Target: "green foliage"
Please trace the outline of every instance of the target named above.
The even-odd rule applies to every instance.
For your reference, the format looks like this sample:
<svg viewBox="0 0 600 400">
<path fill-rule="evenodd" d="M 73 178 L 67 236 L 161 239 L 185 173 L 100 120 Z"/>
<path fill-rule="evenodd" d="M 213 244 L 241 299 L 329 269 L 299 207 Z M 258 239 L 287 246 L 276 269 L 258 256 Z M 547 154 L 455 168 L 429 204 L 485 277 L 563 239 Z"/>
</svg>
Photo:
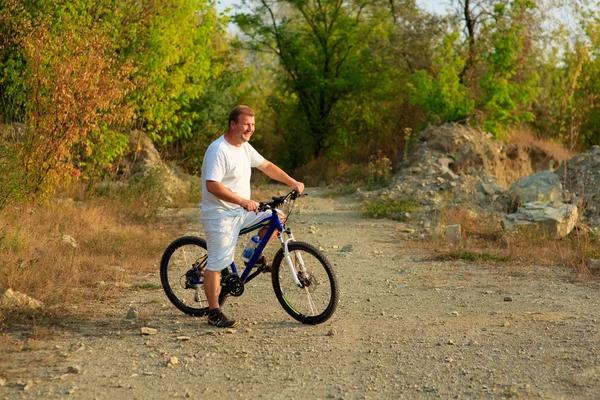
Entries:
<svg viewBox="0 0 600 400">
<path fill-rule="evenodd" d="M 201 96 L 209 80 L 222 72 L 223 66 L 212 62 L 215 54 L 212 42 L 214 36 L 223 33 L 225 20 L 218 17 L 213 5 L 204 0 L 167 0 L 139 2 L 131 0 L 127 1 L 105 0 L 104 14 L 110 10 L 111 18 L 105 22 L 115 33 L 116 49 L 120 56 L 122 62 L 131 62 L 136 70 L 130 77 L 137 87 L 131 93 L 130 98 L 136 105 L 140 128 L 144 129 L 153 140 L 166 144 L 178 138 L 192 137 L 198 110 L 193 107 L 193 102 Z"/>
<path fill-rule="evenodd" d="M 414 200 L 409 198 L 397 199 L 383 197 L 375 200 L 367 200 L 362 203 L 361 212 L 362 215 L 369 218 L 389 218 L 398 220 L 402 220 L 404 217 L 404 213 L 416 211 L 419 207 L 419 203 Z"/>
<path fill-rule="evenodd" d="M 126 123 L 131 115 L 130 108 L 122 102 L 125 96 L 131 85 L 125 76 L 128 72 L 128 65 L 117 66 L 109 39 L 104 31 L 97 25 L 89 24 L 88 17 L 72 4 L 62 3 L 32 2 L 23 5 L 16 1 L 8 0 L 0 11 L 0 21 L 5 22 L 0 41 L 5 44 L 2 62 L 3 69 L 13 69 L 8 80 L 1 82 L 4 93 L 8 94 L 21 90 L 23 95 L 12 98 L 18 104 L 27 127 L 17 143 L 18 165 L 22 180 L 21 190 L 22 198 L 39 198 L 52 191 L 58 186 L 79 175 L 76 163 L 81 157 L 91 153 L 90 144 L 94 144 L 94 133 L 102 126 L 110 127 Z M 5 107 L 2 113 L 5 118 L 15 116 Z"/>
<path fill-rule="evenodd" d="M 460 73 L 465 65 L 465 61 L 453 52 L 460 35 L 457 31 L 446 36 L 440 46 L 438 46 L 434 62 L 436 71 L 433 76 L 424 70 L 416 71 L 411 77 L 409 86 L 411 104 L 417 105 L 427 113 L 429 122 L 440 124 L 447 122 L 452 122 L 464 119 L 473 113 L 474 102 L 466 88 L 460 81 Z"/>
<path fill-rule="evenodd" d="M 0 210 L 9 205 L 19 200 L 24 196 L 26 189 L 23 183 L 24 182 L 23 169 L 21 164 L 22 158 L 18 144 L 9 142 L 4 135 L 0 135 L 0 174 L 2 183 L 0 186 Z"/>
<path fill-rule="evenodd" d="M 237 15 L 232 19 L 250 39 L 248 44 L 252 50 L 273 52 L 277 55 L 281 66 L 285 71 L 285 83 L 293 93 L 307 123 L 304 133 L 311 137 L 312 154 L 316 156 L 331 148 L 339 141 L 345 141 L 350 133 L 346 130 L 333 128 L 330 118 L 333 109 L 340 100 L 360 91 L 364 85 L 366 76 L 364 66 L 366 61 L 364 57 L 365 43 L 371 32 L 379 24 L 376 11 L 368 5 L 349 0 L 343 1 L 326 0 L 322 1 L 279 0 L 273 3 L 262 0 L 258 0 L 253 5 L 252 12 Z"/>
<path fill-rule="evenodd" d="M 101 177 L 124 153 L 128 145 L 126 131 L 134 124 L 162 143 L 194 139 L 198 131 L 201 137 L 198 141 L 205 141 L 206 133 L 196 128 L 206 119 L 207 105 L 230 103 L 230 99 L 215 102 L 223 82 L 227 82 L 229 93 L 240 81 L 226 77 L 225 65 L 232 58 L 225 56 L 216 37 L 223 33 L 225 21 L 208 2 L 199 0 L 124 0 L 29 1 L 7 0 L 0 3 L 0 116 L 7 123 L 22 121 L 27 127 L 26 134 L 18 143 L 19 150 L 10 160 L 3 156 L 3 168 L 18 165 L 20 179 L 3 176 L 4 191 L 20 198 L 39 198 L 73 179 L 93 179 Z M 213 85 L 208 97 L 202 98 L 210 80 Z M 14 182 L 23 183 L 18 189 Z"/>
<path fill-rule="evenodd" d="M 528 12 L 536 7 L 535 1 L 527 0 L 511 0 L 508 4 L 497 3 L 494 8 L 491 41 L 491 51 L 483 56 L 487 64 L 488 71 L 480 81 L 480 87 L 482 94 L 479 107 L 483 110 L 484 114 L 482 124 L 483 129 L 499 137 L 507 126 L 524 122 L 533 121 L 534 116 L 530 108 L 539 91 L 536 85 L 539 77 L 535 72 L 520 74 L 526 70 L 523 61 L 526 55 L 524 45 L 528 35 L 525 22 L 529 16 Z"/>
</svg>

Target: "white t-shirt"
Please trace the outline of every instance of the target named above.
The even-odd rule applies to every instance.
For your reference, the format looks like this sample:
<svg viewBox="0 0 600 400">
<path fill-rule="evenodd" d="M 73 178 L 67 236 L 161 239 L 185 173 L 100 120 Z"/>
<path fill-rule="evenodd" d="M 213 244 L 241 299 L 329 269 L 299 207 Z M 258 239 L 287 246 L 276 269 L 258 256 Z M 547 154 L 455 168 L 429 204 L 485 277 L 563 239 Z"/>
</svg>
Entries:
<svg viewBox="0 0 600 400">
<path fill-rule="evenodd" d="M 203 219 L 214 219 L 223 218 L 228 211 L 239 209 L 239 205 L 221 200 L 206 190 L 206 181 L 208 180 L 220 182 L 232 192 L 245 199 L 250 199 L 251 192 L 250 187 L 251 167 L 257 167 L 263 163 L 265 159 L 248 143 L 244 143 L 239 147 L 232 146 L 222 136 L 209 145 L 203 160 L 202 171 L 202 198 L 201 207 Z"/>
</svg>

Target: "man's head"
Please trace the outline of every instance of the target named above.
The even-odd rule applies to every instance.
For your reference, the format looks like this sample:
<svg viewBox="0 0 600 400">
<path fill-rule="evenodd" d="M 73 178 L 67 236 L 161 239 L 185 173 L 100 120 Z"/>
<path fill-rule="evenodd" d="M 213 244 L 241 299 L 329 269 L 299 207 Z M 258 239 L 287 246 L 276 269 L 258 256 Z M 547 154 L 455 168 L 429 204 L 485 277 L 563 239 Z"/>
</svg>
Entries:
<svg viewBox="0 0 600 400">
<path fill-rule="evenodd" d="M 254 132 L 255 128 L 255 114 L 252 109 L 243 105 L 235 107 L 230 113 L 229 118 L 229 129 L 228 133 L 229 139 L 232 139 L 234 143 L 238 143 L 241 144 L 248 141 Z"/>
</svg>

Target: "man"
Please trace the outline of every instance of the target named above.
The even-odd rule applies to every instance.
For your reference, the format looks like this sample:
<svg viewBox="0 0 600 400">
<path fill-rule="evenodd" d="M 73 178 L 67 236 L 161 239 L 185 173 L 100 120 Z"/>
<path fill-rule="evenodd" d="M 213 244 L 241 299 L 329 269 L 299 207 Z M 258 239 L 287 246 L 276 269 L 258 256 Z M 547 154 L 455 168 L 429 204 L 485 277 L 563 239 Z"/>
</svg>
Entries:
<svg viewBox="0 0 600 400">
<path fill-rule="evenodd" d="M 218 327 L 233 327 L 237 325 L 237 321 L 227 318 L 221 310 L 218 300 L 220 285 L 221 271 L 233 262 L 237 239 L 241 229 L 252 226 L 264 226 L 258 234 L 262 238 L 266 232 L 266 225 L 270 216 L 269 212 L 256 212 L 259 204 L 251 199 L 250 186 L 251 167 L 256 167 L 273 179 L 286 184 L 292 189 L 302 193 L 304 189 L 304 184 L 295 180 L 274 164 L 264 158 L 248 143 L 255 130 L 255 114 L 249 107 L 241 105 L 233 109 L 229 115 L 228 132 L 213 142 L 208 148 L 205 154 L 202 167 L 203 196 L 201 205 L 202 213 L 202 220 L 207 240 L 208 259 L 204 275 L 204 287 L 209 306 L 208 324 Z"/>
</svg>

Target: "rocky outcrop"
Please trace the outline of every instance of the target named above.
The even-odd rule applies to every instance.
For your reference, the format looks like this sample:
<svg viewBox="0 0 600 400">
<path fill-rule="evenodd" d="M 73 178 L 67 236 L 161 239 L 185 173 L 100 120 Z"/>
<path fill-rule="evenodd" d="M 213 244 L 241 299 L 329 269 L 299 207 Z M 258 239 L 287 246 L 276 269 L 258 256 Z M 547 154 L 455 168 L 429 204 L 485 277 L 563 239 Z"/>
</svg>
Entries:
<svg viewBox="0 0 600 400">
<path fill-rule="evenodd" d="M 532 230 L 548 235 L 555 238 L 562 238 L 567 236 L 574 228 L 578 220 L 578 210 L 576 206 L 565 204 L 559 204 L 539 202 L 524 203 L 516 213 L 505 215 L 502 222 L 504 229 L 509 230 L 525 229 Z"/>
<path fill-rule="evenodd" d="M 488 134 L 478 129 L 452 124 L 438 126 L 429 127 L 421 132 L 410 151 L 402 157 L 390 187 L 373 194 L 362 192 L 358 195 L 363 198 L 378 196 L 394 198 L 410 198 L 422 204 L 419 211 L 406 214 L 412 224 L 435 228 L 439 223 L 440 209 L 461 204 L 466 206 L 470 213 L 489 216 L 490 212 L 501 219 L 508 230 L 526 226 L 533 227 L 556 237 L 563 237 L 571 231 L 583 213 L 587 216 L 600 215 L 600 147 L 567 161 L 566 166 L 554 173 L 552 169 L 559 165 L 560 160 L 553 155 L 551 150 L 533 142 L 504 144 L 495 140 Z M 585 222 L 598 225 L 600 219 L 589 219 Z"/>
<path fill-rule="evenodd" d="M 525 203 L 540 202 L 546 202 L 551 204 L 557 206 L 563 203 L 562 185 L 558 176 L 548 169 L 522 178 L 509 187 L 514 199 L 514 204 L 516 208 Z"/>
<path fill-rule="evenodd" d="M 595 227 L 600 227 L 600 146 L 594 146 L 588 151 L 580 154 L 574 157 L 559 167 L 554 173 L 561 179 L 564 190 L 564 197 L 567 202 L 577 205 L 581 210 L 582 216 L 587 223 Z"/>
<path fill-rule="evenodd" d="M 480 130 L 455 124 L 448 124 L 438 127 L 430 127 L 421 132 L 410 152 L 403 158 L 403 163 L 394 177 L 392 186 L 377 194 L 393 198 L 409 197 L 421 203 L 421 210 L 412 214 L 413 222 L 422 225 L 436 225 L 437 221 L 433 221 L 438 210 L 445 206 L 455 204 L 464 204 L 475 211 L 487 212 L 491 209 L 500 212 L 507 212 L 512 201 L 510 193 L 498 182 L 497 175 L 502 175 L 503 161 L 502 145 L 492 139 L 490 135 Z"/>
</svg>

